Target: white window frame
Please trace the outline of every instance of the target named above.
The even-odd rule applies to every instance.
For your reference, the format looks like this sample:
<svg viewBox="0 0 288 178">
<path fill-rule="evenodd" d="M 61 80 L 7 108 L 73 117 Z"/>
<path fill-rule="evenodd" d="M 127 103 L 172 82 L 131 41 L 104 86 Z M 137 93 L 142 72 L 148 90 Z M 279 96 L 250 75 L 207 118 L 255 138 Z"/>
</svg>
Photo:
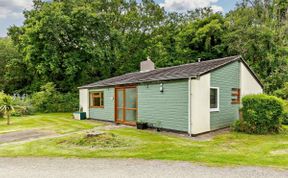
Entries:
<svg viewBox="0 0 288 178">
<path fill-rule="evenodd" d="M 210 103 L 211 105 L 210 101 L 211 103 L 210 98 L 210 97 L 209 98 L 209 104 L 210 112 L 219 112 L 220 110 L 220 92 L 218 91 L 220 91 L 219 87 L 210 87 L 209 91 L 209 97 L 210 95 L 211 93 L 210 94 L 210 89 L 216 89 L 217 91 L 217 108 L 210 108 Z"/>
</svg>

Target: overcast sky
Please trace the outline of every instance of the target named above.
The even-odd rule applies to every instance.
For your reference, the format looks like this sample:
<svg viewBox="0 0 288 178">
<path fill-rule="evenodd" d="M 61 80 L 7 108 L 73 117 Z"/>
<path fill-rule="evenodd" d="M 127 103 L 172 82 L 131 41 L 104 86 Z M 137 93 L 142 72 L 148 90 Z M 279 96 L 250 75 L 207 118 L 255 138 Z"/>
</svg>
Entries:
<svg viewBox="0 0 288 178">
<path fill-rule="evenodd" d="M 221 11 L 225 13 L 234 8 L 237 0 L 156 0 L 154 1 L 158 3 L 168 11 L 173 11 L 184 12 L 188 10 L 192 10 L 196 8 L 207 7 L 211 6 L 214 11 Z M 15 24 L 16 25 L 21 25 L 24 19 L 22 12 L 24 9 L 28 9 L 28 10 L 32 8 L 32 0 L 0 0 L 0 37 L 6 36 L 7 30 L 8 27 Z"/>
</svg>

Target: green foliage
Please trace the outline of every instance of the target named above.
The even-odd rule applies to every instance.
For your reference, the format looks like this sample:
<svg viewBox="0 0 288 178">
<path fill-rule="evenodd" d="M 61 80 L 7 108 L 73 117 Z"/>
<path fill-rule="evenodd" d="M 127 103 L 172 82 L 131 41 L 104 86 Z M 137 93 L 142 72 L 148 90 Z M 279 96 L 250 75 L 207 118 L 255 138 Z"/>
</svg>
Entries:
<svg viewBox="0 0 288 178">
<path fill-rule="evenodd" d="M 278 97 L 279 97 L 288 101 L 288 83 L 287 81 L 284 85 L 284 87 L 275 91 L 274 92 L 273 94 Z"/>
<path fill-rule="evenodd" d="M 288 125 L 288 102 L 286 99 L 284 102 L 284 110 L 282 124 Z"/>
<path fill-rule="evenodd" d="M 288 111 L 285 111 L 283 115 L 283 119 L 282 123 L 285 125 L 288 125 Z"/>
<path fill-rule="evenodd" d="M 56 85 L 51 82 L 50 82 L 41 87 L 41 91 L 37 92 L 32 95 L 31 102 L 36 112 L 71 112 L 77 110 L 79 101 L 78 102 L 78 98 L 76 94 L 70 93 L 63 94 L 57 91 L 56 92 L 55 86 Z"/>
<path fill-rule="evenodd" d="M 9 113 L 8 113 L 5 115 L 9 114 L 12 116 L 22 116 L 32 114 L 32 107 L 29 99 L 12 98 L 11 96 L 4 94 L 6 93 L 0 92 L 0 105 L 2 106 L 2 110 L 0 110 L 0 119 L 5 114 L 6 110 L 6 109 L 10 109 L 7 107 L 11 107 Z M 3 108 L 6 107 L 8 108 Z"/>
<path fill-rule="evenodd" d="M 281 118 L 282 120 L 284 110 L 283 105 L 284 104 L 282 100 L 274 96 L 264 95 L 263 93 L 258 95 L 251 95 L 245 96 L 242 100 L 243 106 L 242 110 L 243 114 L 243 120 L 237 121 L 234 127 L 236 131 L 240 131 L 252 134 L 261 134 L 278 133 L 281 129 Z"/>
<path fill-rule="evenodd" d="M 55 1 L 49 2 L 37 3 L 37 8 L 25 12 L 26 19 L 22 27 L 10 27 L 9 34 L 23 55 L 24 59 L 36 73 L 33 82 L 39 83 L 41 79 L 42 85 L 52 80 L 56 85 L 59 91 L 64 92 L 76 90 L 76 87 L 84 83 L 90 82 L 137 69 L 140 61 L 146 57 L 144 50 L 147 45 L 145 40 L 149 38 L 151 31 L 154 27 L 159 25 L 164 16 L 164 12 L 162 8 L 150 0 L 146 0 L 139 4 L 134 1 L 111 1 L 95 0 L 91 1 L 83 0 L 59 1 Z"/>
<path fill-rule="evenodd" d="M 10 118 L 11 114 L 14 110 L 14 105 L 12 97 L 8 95 L 7 95 L 3 97 L 0 102 L 1 106 L 0 104 L 0 112 L 1 112 L 6 116 L 7 120 L 7 125 L 10 125 Z"/>
<path fill-rule="evenodd" d="M 243 0 L 239 1 L 235 9 L 226 14 L 215 13 L 209 8 L 198 9 L 185 13 L 173 13 L 167 12 L 152 0 L 144 0 L 139 3 L 135 1 L 126 1 L 120 0 L 110 1 L 96 0 L 42 1 L 38 0 L 34 2 L 34 8 L 24 12 L 25 18 L 23 26 L 9 28 L 9 38 L 0 39 L 0 89 L 10 94 L 17 93 L 27 93 L 31 94 L 37 91 L 49 81 L 53 81 L 57 90 L 62 93 L 76 92 L 78 86 L 124 73 L 138 71 L 140 62 L 150 55 L 157 67 L 164 67 L 193 62 L 200 58 L 204 60 L 231 55 L 240 54 L 245 58 L 255 72 L 259 75 L 267 93 L 272 94 L 276 90 L 286 89 L 284 85 L 288 80 L 288 24 L 288 6 L 286 1 L 281 0 L 251 1 Z"/>
<path fill-rule="evenodd" d="M 4 104 L 3 103 L 3 98 L 7 96 L 6 95 L 4 92 L 0 92 L 0 105 Z M 0 117 L 1 119 L 4 115 L 4 113 L 0 111 Z"/>
<path fill-rule="evenodd" d="M 280 2 L 279 0 L 270 0 L 264 1 L 254 0 L 250 1 L 244 0 L 240 2 L 235 10 L 228 13 L 226 19 L 227 30 L 223 38 L 223 44 L 227 49 L 229 54 L 241 54 L 257 73 L 263 81 L 265 86 L 265 90 L 270 93 L 277 89 L 282 88 L 284 83 L 288 81 L 288 50 L 287 45 L 288 39 L 287 32 L 288 28 L 287 23 L 287 14 L 283 16 L 279 13 L 279 4 L 283 4 L 284 1 Z M 286 6 L 286 11 L 287 13 L 288 6 Z"/>
<path fill-rule="evenodd" d="M 206 60 L 224 56 L 226 55 L 223 50 L 219 49 L 221 46 L 222 39 L 223 34 L 226 30 L 224 17 L 220 14 L 216 14 L 210 13 L 209 9 L 203 9 L 199 14 L 195 15 L 194 14 L 191 20 L 188 16 L 184 20 L 180 17 L 175 14 L 170 14 L 165 22 L 164 21 L 165 25 L 155 29 L 153 36 L 149 40 L 150 45 L 148 48 L 150 54 L 158 67 L 163 67 L 177 65 L 181 64 L 194 62 L 198 60 L 198 58 L 204 59 Z"/>
<path fill-rule="evenodd" d="M 23 59 L 19 52 L 18 53 L 17 49 L 13 44 L 10 38 L 0 38 L 0 91 L 4 91 L 11 94 L 14 92 L 20 92 L 25 91 L 30 83 L 31 79 L 30 71 L 27 70 L 27 66 L 22 59 Z"/>
<path fill-rule="evenodd" d="M 15 98 L 13 102 L 15 106 L 14 110 L 15 111 L 11 113 L 11 116 L 19 116 L 17 117 L 22 116 L 34 114 L 33 113 L 34 110 L 32 105 L 31 103 L 31 99 L 29 98 L 22 99 L 18 98 Z"/>
</svg>

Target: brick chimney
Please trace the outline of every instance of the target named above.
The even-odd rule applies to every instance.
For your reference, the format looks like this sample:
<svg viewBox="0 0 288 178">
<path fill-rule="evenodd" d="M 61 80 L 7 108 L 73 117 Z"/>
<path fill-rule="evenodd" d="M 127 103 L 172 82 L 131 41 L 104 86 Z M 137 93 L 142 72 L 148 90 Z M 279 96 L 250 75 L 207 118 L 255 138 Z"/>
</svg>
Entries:
<svg viewBox="0 0 288 178">
<path fill-rule="evenodd" d="M 146 61 L 142 61 L 140 65 L 140 72 L 145 72 L 150 71 L 155 69 L 155 65 L 148 56 Z"/>
</svg>

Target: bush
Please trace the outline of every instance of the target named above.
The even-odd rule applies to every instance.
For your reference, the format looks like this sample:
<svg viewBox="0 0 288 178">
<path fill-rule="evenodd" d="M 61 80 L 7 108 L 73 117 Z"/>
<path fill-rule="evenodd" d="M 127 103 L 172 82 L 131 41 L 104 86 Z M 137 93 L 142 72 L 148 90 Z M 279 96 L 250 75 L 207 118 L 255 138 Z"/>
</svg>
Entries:
<svg viewBox="0 0 288 178">
<path fill-rule="evenodd" d="M 272 93 L 276 96 L 286 100 L 288 100 L 288 83 L 287 81 L 284 85 L 284 87 L 273 92 L 275 93 Z"/>
<path fill-rule="evenodd" d="M 282 121 L 282 124 L 288 125 L 288 102 L 286 101 L 285 100 L 284 107 L 284 111 L 282 119 L 283 117 Z"/>
<path fill-rule="evenodd" d="M 283 101 L 275 96 L 272 96 L 261 94 L 257 95 L 251 95 L 245 96 L 242 100 L 243 106 L 242 110 L 243 114 L 243 120 L 237 121 L 234 126 L 234 130 L 253 134 L 259 134 L 278 133 L 281 129 L 281 123 L 283 116 L 284 110 L 283 105 Z"/>
<path fill-rule="evenodd" d="M 13 99 L 12 103 L 14 108 L 14 110 L 11 114 L 11 116 L 19 116 L 28 115 L 32 113 L 32 107 L 29 101 L 29 99 L 25 98 L 27 99 L 23 99 L 15 98 L 17 99 Z M 0 105 L 2 105 L 3 98 L 10 96 L 5 94 L 6 93 L 0 92 Z M 0 111 L 0 118 L 4 116 L 3 112 Z M 12 98 L 11 95 L 10 97 Z"/>
<path fill-rule="evenodd" d="M 287 125 L 288 125 L 288 112 L 286 112 L 288 111 L 284 112 L 283 116 L 283 120 L 282 124 Z"/>
<path fill-rule="evenodd" d="M 14 116 L 18 116 L 17 117 L 25 115 L 29 115 L 33 113 L 33 106 L 31 104 L 31 99 L 27 98 L 23 99 L 16 98 L 14 101 L 15 111 L 10 115 Z"/>
<path fill-rule="evenodd" d="M 78 110 L 79 101 L 78 99 L 78 95 L 73 93 L 69 93 L 63 94 L 57 91 L 56 92 L 55 85 L 52 83 L 47 83 L 47 84 L 41 87 L 41 91 L 34 94 L 32 96 L 31 102 L 36 112 L 71 112 L 77 110 Z"/>
</svg>

